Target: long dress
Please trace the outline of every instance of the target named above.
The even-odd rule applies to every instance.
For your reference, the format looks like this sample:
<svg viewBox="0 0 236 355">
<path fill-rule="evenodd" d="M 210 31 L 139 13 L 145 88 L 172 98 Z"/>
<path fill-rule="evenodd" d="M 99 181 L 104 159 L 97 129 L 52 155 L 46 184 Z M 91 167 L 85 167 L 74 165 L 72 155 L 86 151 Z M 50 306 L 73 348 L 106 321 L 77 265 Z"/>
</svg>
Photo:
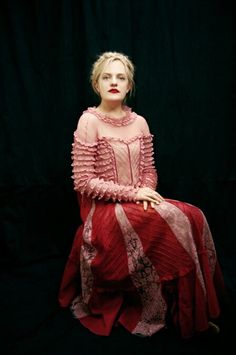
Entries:
<svg viewBox="0 0 236 355">
<path fill-rule="evenodd" d="M 168 317 L 184 338 L 190 337 L 197 331 L 207 330 L 209 319 L 218 317 L 220 312 L 217 290 L 223 288 L 223 281 L 212 237 L 206 218 L 200 209 L 188 203 L 166 199 L 154 208 L 149 207 L 145 212 L 142 203 L 137 204 L 135 198 L 138 188 L 146 186 L 156 190 L 157 184 L 157 175 L 153 154 L 153 137 L 150 133 L 146 120 L 125 106 L 125 116 L 119 119 L 113 119 L 97 111 L 95 107 L 88 108 L 80 118 L 74 136 L 72 159 L 74 187 L 78 195 L 82 223 L 78 228 L 62 278 L 59 294 L 59 302 L 62 307 L 71 307 L 74 316 L 93 333 L 106 336 L 110 334 L 114 326 L 121 325 L 135 335 L 149 336 L 166 327 Z"/>
</svg>

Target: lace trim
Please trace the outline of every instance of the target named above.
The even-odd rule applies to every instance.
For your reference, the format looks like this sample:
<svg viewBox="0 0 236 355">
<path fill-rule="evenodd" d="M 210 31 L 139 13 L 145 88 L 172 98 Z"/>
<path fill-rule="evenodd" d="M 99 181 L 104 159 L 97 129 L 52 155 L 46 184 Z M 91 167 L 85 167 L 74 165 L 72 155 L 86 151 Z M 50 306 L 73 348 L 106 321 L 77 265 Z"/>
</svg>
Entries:
<svg viewBox="0 0 236 355">
<path fill-rule="evenodd" d="M 152 141 L 153 135 L 151 134 L 146 135 L 142 134 L 138 134 L 128 139 L 118 138 L 116 137 L 104 136 L 98 139 L 98 140 L 113 141 L 119 142 L 127 144 L 133 143 L 135 141 L 139 139 L 150 139 L 151 144 L 152 146 Z"/>
<path fill-rule="evenodd" d="M 98 138 L 96 142 L 92 143 L 88 143 L 83 141 L 78 138 L 76 132 L 74 132 L 74 140 L 82 146 L 84 147 L 84 149 L 96 147 L 97 146 L 99 142 L 106 142 L 111 140 L 114 141 L 121 142 L 127 144 L 133 143 L 134 141 L 139 139 L 143 139 L 145 142 L 144 148 L 152 148 L 152 143 L 154 135 L 152 134 L 148 134 L 146 135 L 142 134 L 138 134 L 130 138 L 126 139 L 115 137 L 107 136 L 103 136 L 100 138 Z M 72 143 L 72 148 L 74 145 L 74 143 Z"/>
<path fill-rule="evenodd" d="M 212 275 L 214 275 L 216 263 L 217 258 L 216 253 L 215 247 L 210 229 L 207 221 L 202 211 L 201 212 L 203 220 L 203 227 L 202 236 L 203 244 L 205 248 L 207 251 L 209 262 L 210 267 Z"/>
<path fill-rule="evenodd" d="M 164 297 L 162 295 L 160 280 L 156 270 L 151 261 L 145 254 L 143 249 L 142 242 L 130 223 L 126 215 L 124 210 L 120 204 L 116 204 L 115 209 L 116 217 L 121 229 L 126 247 L 127 252 L 129 273 L 133 283 L 141 299 L 142 305 L 142 311 L 138 322 L 132 332 L 132 333 L 147 336 L 151 336 L 151 335 L 165 326 L 165 322 L 167 307 Z"/>
<path fill-rule="evenodd" d="M 109 124 L 113 126 L 119 126 L 117 127 L 124 126 L 125 126 L 132 123 L 135 119 L 136 118 L 136 114 L 130 110 L 132 109 L 127 106 L 123 106 L 123 110 L 125 113 L 125 115 L 123 117 L 119 118 L 113 118 L 101 112 L 96 111 L 96 107 L 90 107 L 83 113 L 87 113 L 88 112 L 93 114 L 99 119 L 104 122 Z"/>
<path fill-rule="evenodd" d="M 81 318 L 86 316 L 90 314 L 89 310 L 88 305 L 92 292 L 94 284 L 94 278 L 91 267 L 92 262 L 96 256 L 97 252 L 95 248 L 92 243 L 92 221 L 93 215 L 95 211 L 96 206 L 93 200 L 92 206 L 84 226 L 83 235 L 83 240 L 84 242 L 81 248 L 80 259 L 80 265 L 81 265 L 80 269 L 81 277 L 82 295 L 76 297 L 72 303 L 71 309 L 74 314 L 76 318 Z"/>
<path fill-rule="evenodd" d="M 206 296 L 206 290 L 204 278 L 199 260 L 198 253 L 196 246 L 196 242 L 195 242 L 190 221 L 188 217 L 178 207 L 166 201 L 155 207 L 155 209 L 165 221 L 173 232 L 179 242 L 190 256 L 193 261 L 194 261 L 198 278 L 205 296 Z"/>
</svg>

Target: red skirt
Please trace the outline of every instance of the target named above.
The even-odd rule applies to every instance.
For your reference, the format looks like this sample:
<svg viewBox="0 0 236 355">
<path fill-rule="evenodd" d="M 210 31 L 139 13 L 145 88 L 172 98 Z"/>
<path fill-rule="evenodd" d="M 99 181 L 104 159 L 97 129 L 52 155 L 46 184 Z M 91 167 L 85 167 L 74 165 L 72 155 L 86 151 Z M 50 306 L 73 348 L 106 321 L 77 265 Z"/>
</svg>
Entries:
<svg viewBox="0 0 236 355">
<path fill-rule="evenodd" d="M 200 209 L 190 204 L 168 199 L 155 207 L 144 211 L 142 204 L 127 202 L 115 203 L 88 199 L 84 196 L 80 201 L 80 211 L 83 224 L 78 228 L 69 258 L 64 271 L 59 294 L 59 302 L 62 307 L 71 307 L 75 317 L 79 319 L 82 324 L 93 332 L 100 335 L 109 335 L 113 326 L 120 324 L 133 334 L 145 336 L 149 336 L 166 326 L 167 313 L 184 338 L 192 336 L 194 332 L 207 330 L 209 319 L 218 317 L 220 311 L 216 290 L 223 288 L 222 274 L 218 264 L 214 245 L 209 227 L 205 217 Z"/>
</svg>

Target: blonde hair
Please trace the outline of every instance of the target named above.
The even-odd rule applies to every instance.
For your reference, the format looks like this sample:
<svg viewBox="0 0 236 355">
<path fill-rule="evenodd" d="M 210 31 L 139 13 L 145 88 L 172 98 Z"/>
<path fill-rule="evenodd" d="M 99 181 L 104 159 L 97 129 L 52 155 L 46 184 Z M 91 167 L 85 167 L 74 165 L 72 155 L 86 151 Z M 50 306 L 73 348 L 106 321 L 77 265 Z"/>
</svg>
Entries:
<svg viewBox="0 0 236 355">
<path fill-rule="evenodd" d="M 135 70 L 134 65 L 128 56 L 122 53 L 116 52 L 105 52 L 100 55 L 99 55 L 97 60 L 93 64 L 90 77 L 90 81 L 93 89 L 95 93 L 99 95 L 99 93 L 96 87 L 96 85 L 98 81 L 104 67 L 107 63 L 117 60 L 120 60 L 123 64 L 124 65 L 128 80 L 130 87 L 129 95 L 130 93 L 130 96 L 133 92 L 135 87 L 134 78 L 134 72 Z"/>
</svg>

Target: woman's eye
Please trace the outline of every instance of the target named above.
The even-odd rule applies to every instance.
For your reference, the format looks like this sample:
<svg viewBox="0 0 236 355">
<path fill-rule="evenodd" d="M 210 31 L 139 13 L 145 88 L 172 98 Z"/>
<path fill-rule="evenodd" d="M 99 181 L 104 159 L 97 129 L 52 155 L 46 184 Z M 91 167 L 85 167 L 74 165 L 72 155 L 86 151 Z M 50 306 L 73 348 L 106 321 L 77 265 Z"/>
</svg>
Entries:
<svg viewBox="0 0 236 355">
<path fill-rule="evenodd" d="M 119 77 L 120 80 L 125 80 L 125 77 Z"/>
</svg>

